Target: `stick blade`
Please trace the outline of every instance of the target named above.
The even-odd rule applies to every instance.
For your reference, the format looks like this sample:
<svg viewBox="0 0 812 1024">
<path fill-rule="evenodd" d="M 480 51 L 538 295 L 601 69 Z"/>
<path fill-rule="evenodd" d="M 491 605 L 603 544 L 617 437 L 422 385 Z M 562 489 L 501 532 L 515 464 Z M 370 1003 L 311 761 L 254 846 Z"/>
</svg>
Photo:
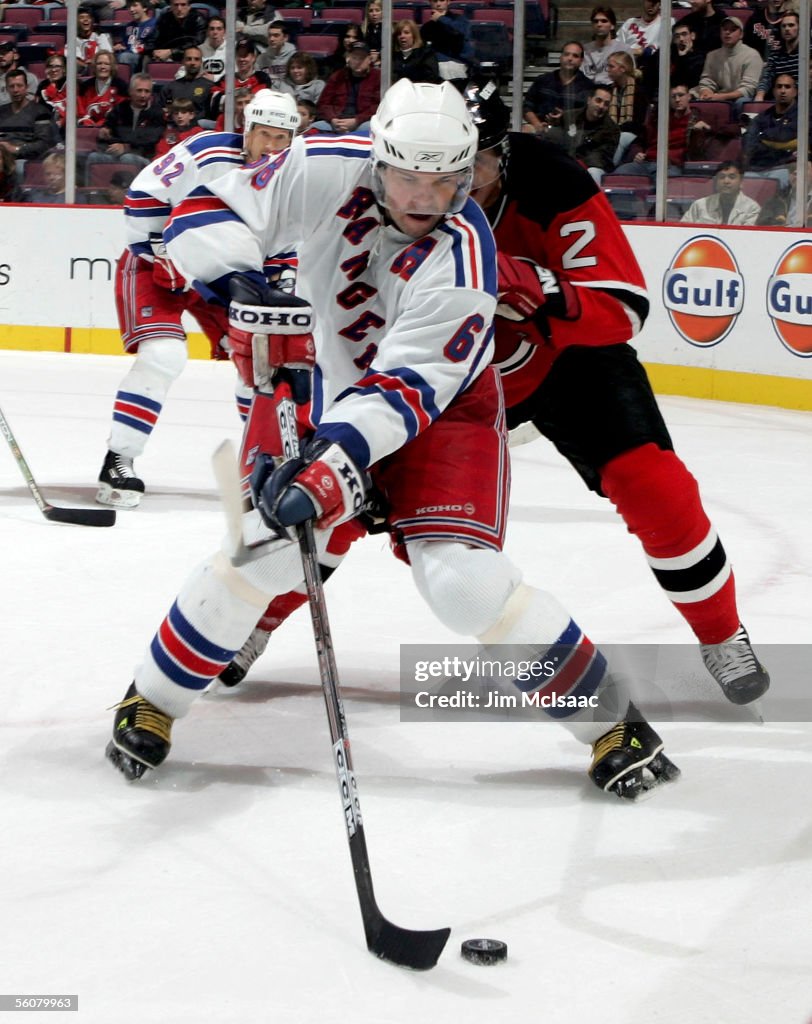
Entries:
<svg viewBox="0 0 812 1024">
<path fill-rule="evenodd" d="M 43 512 L 44 516 L 50 521 L 76 525 L 96 527 L 109 527 L 114 525 L 116 521 L 116 511 L 112 509 L 64 508 L 47 505 Z"/>
<path fill-rule="evenodd" d="M 368 949 L 377 957 L 395 965 L 414 970 L 429 970 L 435 966 L 447 942 L 451 929 L 447 928 L 423 931 L 404 929 L 382 918 L 373 934 L 367 936 Z"/>
</svg>

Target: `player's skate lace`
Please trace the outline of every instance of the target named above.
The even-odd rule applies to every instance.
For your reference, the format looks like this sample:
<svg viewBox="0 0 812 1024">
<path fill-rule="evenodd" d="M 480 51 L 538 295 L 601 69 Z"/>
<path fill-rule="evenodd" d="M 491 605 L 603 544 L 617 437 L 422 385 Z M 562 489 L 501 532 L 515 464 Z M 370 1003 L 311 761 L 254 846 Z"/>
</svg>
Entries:
<svg viewBox="0 0 812 1024">
<path fill-rule="evenodd" d="M 123 700 L 112 708 L 117 711 L 132 707 L 136 708 L 134 721 L 130 721 L 128 715 L 116 720 L 116 729 L 135 728 L 151 733 L 166 743 L 170 743 L 171 735 L 172 718 L 161 711 L 144 698 L 137 694 Z"/>
<path fill-rule="evenodd" d="M 619 722 L 612 729 L 597 740 L 593 745 L 593 764 L 598 762 L 612 751 L 622 747 L 623 745 L 626 726 L 626 722 Z M 632 740 L 633 743 L 637 742 L 639 747 L 639 741 Z"/>
<path fill-rule="evenodd" d="M 222 683 L 227 686 L 234 686 L 241 682 L 250 668 L 266 649 L 271 633 L 257 626 L 230 663 L 224 668 L 219 677 Z"/>
<path fill-rule="evenodd" d="M 662 781 L 671 781 L 679 776 L 679 769 L 663 754 L 663 741 L 631 702 L 624 718 L 592 743 L 593 760 L 588 773 L 598 788 L 626 799 L 634 800 Z"/>
<path fill-rule="evenodd" d="M 115 713 L 112 738 L 105 751 L 106 757 L 131 781 L 141 778 L 147 770 L 158 767 L 166 758 L 170 750 L 172 718 L 138 693 L 133 682 L 121 702 L 114 706 Z"/>
<path fill-rule="evenodd" d="M 122 480 L 129 480 L 133 478 L 137 479 L 133 465 L 133 459 L 113 452 L 113 457 L 111 461 L 110 467 L 112 474 Z"/>
<path fill-rule="evenodd" d="M 741 624 L 734 635 L 720 644 L 701 644 L 701 652 L 704 664 L 722 689 L 727 699 L 736 704 L 747 704 L 763 695 L 769 687 L 769 676 L 756 657 L 746 630 Z"/>
<path fill-rule="evenodd" d="M 131 508 L 137 506 L 145 490 L 144 481 L 135 475 L 132 458 L 108 450 L 98 479 L 99 487 L 96 498 L 100 503 L 122 508 Z"/>
</svg>

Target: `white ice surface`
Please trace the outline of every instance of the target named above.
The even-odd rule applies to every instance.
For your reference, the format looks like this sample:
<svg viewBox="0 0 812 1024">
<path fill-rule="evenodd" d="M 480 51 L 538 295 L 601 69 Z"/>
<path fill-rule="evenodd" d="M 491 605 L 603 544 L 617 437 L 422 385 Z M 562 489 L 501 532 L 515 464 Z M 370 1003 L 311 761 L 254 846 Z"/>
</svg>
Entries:
<svg viewBox="0 0 812 1024">
<path fill-rule="evenodd" d="M 424 609 L 407 573 L 377 537 L 362 542 L 327 588 L 378 901 L 391 920 L 408 927 L 454 927 L 437 968 L 419 975 L 376 961 L 365 950 L 336 787 L 308 617 L 302 611 L 279 632 L 241 690 L 205 696 L 175 729 L 172 754 L 161 770 L 130 786 L 102 759 L 116 702 L 189 569 L 219 544 L 224 525 L 208 460 L 220 439 L 239 436 L 228 365 L 194 362 L 175 386 L 146 454 L 137 464 L 150 493 L 110 530 L 51 525 L 39 514 L 5 445 L 0 443 L 3 677 L 0 723 L 0 993 L 79 993 L 79 1021 L 97 1024 L 334 1024 L 508 1024 L 533 1020 L 549 1024 L 806 1024 L 812 1017 L 812 727 L 808 724 L 754 724 L 748 711 L 732 722 L 672 722 L 660 730 L 684 777 L 643 804 L 626 806 L 597 792 L 586 777 L 587 752 L 560 729 L 529 724 L 406 724 L 397 719 L 398 644 L 453 640 Z M 707 507 L 734 560 L 744 618 L 756 643 L 811 643 L 812 414 L 666 398 L 662 404 L 678 448 L 702 486 Z M 515 450 L 512 510 L 507 548 L 531 581 L 552 589 L 597 640 L 690 643 L 692 636 L 655 585 L 636 545 L 608 504 L 590 494 L 545 441 Z M 92 504 L 114 392 L 128 364 L 117 358 L 0 352 L 0 402 L 47 498 L 59 504 Z M 460 959 L 459 942 L 475 935 L 504 939 L 511 953 L 505 966 L 482 969 Z M 697 658 L 697 685 L 714 697 Z"/>
</svg>

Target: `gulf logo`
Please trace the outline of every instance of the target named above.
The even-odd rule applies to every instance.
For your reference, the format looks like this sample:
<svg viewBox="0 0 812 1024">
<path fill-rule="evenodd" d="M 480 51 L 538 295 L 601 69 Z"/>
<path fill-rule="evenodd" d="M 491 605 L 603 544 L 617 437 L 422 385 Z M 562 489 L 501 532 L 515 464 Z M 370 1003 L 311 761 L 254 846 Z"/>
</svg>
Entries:
<svg viewBox="0 0 812 1024">
<path fill-rule="evenodd" d="M 782 256 L 767 284 L 767 310 L 777 334 L 783 345 L 793 354 L 807 358 L 812 356 L 812 241 L 805 240 L 793 244 Z"/>
<path fill-rule="evenodd" d="M 705 348 L 720 343 L 731 330 L 743 308 L 744 282 L 732 253 L 724 243 L 715 237 L 702 235 L 692 238 L 679 249 L 664 276 L 663 289 L 664 305 L 677 332 L 692 345 Z"/>
</svg>

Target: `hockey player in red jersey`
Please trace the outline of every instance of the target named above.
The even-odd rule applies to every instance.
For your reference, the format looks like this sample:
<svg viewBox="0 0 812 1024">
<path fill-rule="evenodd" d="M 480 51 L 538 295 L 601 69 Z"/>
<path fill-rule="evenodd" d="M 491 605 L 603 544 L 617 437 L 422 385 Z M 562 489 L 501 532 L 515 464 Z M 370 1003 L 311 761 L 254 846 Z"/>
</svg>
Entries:
<svg viewBox="0 0 812 1024">
<path fill-rule="evenodd" d="M 645 371 L 628 342 L 641 330 L 649 308 L 644 278 L 618 220 L 589 175 L 560 149 L 533 136 L 508 132 L 509 113 L 492 84 L 468 89 L 467 98 L 480 132 L 473 196 L 487 213 L 498 247 L 500 301 L 495 319 L 497 364 L 505 393 L 509 428 L 530 422 L 568 459 L 590 489 L 609 498 L 642 545 L 656 579 L 696 635 L 706 667 L 731 702 L 743 705 L 758 699 L 769 687 L 769 676 L 755 656 L 737 610 L 734 579 L 727 555 L 703 508 L 696 481 L 676 454 Z M 303 593 L 291 593 L 273 601 L 245 646 L 221 677 L 226 685 L 236 685 L 267 644 L 270 633 L 305 600 Z"/>
<path fill-rule="evenodd" d="M 509 114 L 491 83 L 468 91 L 469 105 L 479 126 L 480 146 L 472 195 L 486 211 L 498 245 L 500 303 L 496 311 L 496 361 L 504 387 L 510 429 L 530 421 L 576 469 L 590 489 L 608 498 L 640 541 L 655 578 L 696 635 L 706 667 L 731 702 L 744 705 L 759 698 L 769 687 L 769 676 L 755 656 L 737 610 L 734 577 L 726 552 L 703 508 L 696 480 L 677 456 L 645 372 L 629 342 L 642 326 L 649 308 L 643 275 L 618 221 L 589 175 L 556 147 L 533 136 L 508 132 Z"/>
</svg>

